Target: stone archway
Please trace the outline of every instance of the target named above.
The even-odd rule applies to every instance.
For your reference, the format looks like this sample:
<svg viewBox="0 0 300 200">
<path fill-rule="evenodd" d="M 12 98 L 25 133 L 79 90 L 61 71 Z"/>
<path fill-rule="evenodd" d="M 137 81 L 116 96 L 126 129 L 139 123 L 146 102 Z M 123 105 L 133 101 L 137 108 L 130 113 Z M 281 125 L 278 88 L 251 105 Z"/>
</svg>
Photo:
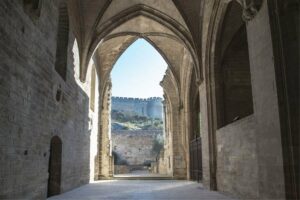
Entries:
<svg viewBox="0 0 300 200">
<path fill-rule="evenodd" d="M 88 65 L 87 64 L 90 59 L 93 55 L 98 47 L 107 40 L 114 37 L 127 36 L 133 36 L 143 38 L 149 42 L 153 44 L 150 36 L 157 36 L 164 37 L 175 40 L 180 43 L 188 50 L 192 57 L 195 64 L 195 68 L 197 73 L 197 78 L 200 74 L 199 67 L 199 62 L 195 52 L 195 47 L 191 36 L 189 30 L 175 19 L 172 18 L 158 10 L 145 4 L 137 4 L 133 6 L 124 10 L 115 16 L 111 17 L 111 19 L 101 23 L 95 25 L 93 40 L 87 48 L 82 51 L 81 66 L 81 80 L 84 82 Z M 148 19 L 158 24 L 166 30 L 158 31 L 154 29 L 145 32 L 141 31 L 131 31 L 135 28 L 132 27 L 126 31 L 122 30 L 120 32 L 116 31 L 118 28 L 131 21 L 135 21 L 142 17 Z M 137 21 L 132 25 L 138 27 L 137 23 L 138 24 L 143 24 Z"/>
<path fill-rule="evenodd" d="M 61 139 L 57 136 L 53 136 L 55 137 L 52 137 L 50 145 L 50 152 L 49 163 L 48 174 L 49 172 L 48 184 L 47 197 L 49 197 L 55 195 L 60 194 L 61 188 L 61 175 L 62 155 L 62 143 Z"/>
<path fill-rule="evenodd" d="M 217 39 L 215 49 L 216 58 L 214 62 L 214 81 L 215 87 L 214 89 L 217 123 L 216 125 L 218 129 L 238 120 L 250 115 L 253 114 L 253 107 L 251 79 L 247 35 L 246 27 L 245 23 L 242 19 L 242 10 L 241 5 L 233 1 L 228 4 L 222 25 L 220 30 L 220 34 Z M 233 26 L 229 26 L 230 23 Z"/>
<path fill-rule="evenodd" d="M 191 118 L 190 125 L 192 128 L 190 132 L 189 142 L 190 166 L 190 176 L 191 180 L 198 181 L 202 180 L 202 152 L 200 126 L 200 106 L 199 93 L 196 93 L 195 99 L 194 99 L 193 103 L 191 103 L 192 110 L 190 114 Z"/>
<path fill-rule="evenodd" d="M 172 83 L 174 86 L 174 95 L 178 96 L 170 99 L 177 102 L 172 102 L 172 110 L 174 110 L 173 114 L 183 111 L 183 104 L 179 103 L 181 94 L 184 92 L 185 88 L 181 89 L 180 82 L 180 75 L 185 67 L 186 68 L 190 65 L 194 70 L 195 76 L 199 78 L 197 59 L 195 59 L 192 43 L 189 39 L 190 35 L 189 31 L 181 25 L 171 25 L 177 21 L 171 19 L 167 20 L 165 16 L 150 10 L 149 6 L 138 5 L 125 10 L 111 20 L 105 21 L 102 26 L 98 27 L 93 43 L 89 47 L 90 53 L 93 59 L 96 64 L 97 72 L 99 72 L 100 80 L 99 90 L 101 103 L 105 95 L 105 86 L 109 79 L 109 75 L 115 62 L 120 56 L 133 42 L 139 38 L 143 38 L 153 46 L 158 51 L 168 64 L 169 73 L 172 77 Z M 175 158 L 179 166 L 174 175 L 182 179 L 187 177 L 186 174 L 187 174 L 188 152 L 186 143 L 187 141 L 184 134 L 183 126 L 179 126 L 177 131 L 178 133 L 173 135 L 177 144 L 174 143 L 174 152 L 181 154 Z M 179 122 L 182 118 L 178 116 L 174 116 Z M 129 14 L 124 19 L 124 12 Z M 84 79 L 84 71 L 82 71 L 83 77 Z M 99 133 L 99 137 L 100 135 L 104 133 Z M 103 28 L 104 26 L 108 28 Z"/>
<path fill-rule="evenodd" d="M 240 119 L 253 114 L 253 109 L 249 60 L 247 34 L 245 19 L 245 11 L 241 2 L 232 0 L 234 1 L 225 1 L 215 2 L 215 7 L 214 12 L 212 12 L 208 32 L 209 37 L 207 42 L 205 72 L 207 80 L 206 88 L 207 92 L 207 111 L 209 155 L 209 184 L 211 189 L 215 190 L 219 190 L 219 185 L 218 170 L 219 163 L 217 163 L 219 156 L 217 133 L 219 129 Z M 238 104 L 243 105 L 244 101 L 248 106 L 236 110 L 231 108 Z M 231 102 L 230 95 L 239 101 L 237 102 Z M 241 94 L 245 89 L 246 97 Z M 240 83 L 234 83 L 236 79 Z M 229 74 L 234 76 L 229 78 Z M 246 89 L 243 88 L 246 84 Z"/>
</svg>

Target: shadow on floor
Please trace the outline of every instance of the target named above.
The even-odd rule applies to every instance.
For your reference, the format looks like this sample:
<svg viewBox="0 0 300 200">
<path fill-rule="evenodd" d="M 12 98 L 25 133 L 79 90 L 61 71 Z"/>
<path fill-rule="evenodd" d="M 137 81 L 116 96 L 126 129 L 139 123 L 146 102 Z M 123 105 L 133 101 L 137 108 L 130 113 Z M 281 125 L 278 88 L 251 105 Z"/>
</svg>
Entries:
<svg viewBox="0 0 300 200">
<path fill-rule="evenodd" d="M 194 182 L 189 181 L 167 180 L 109 180 L 107 181 L 99 181 L 86 185 L 63 194 L 55 197 L 49 198 L 49 200 L 97 200 L 117 200 L 121 199 L 132 200 L 143 200 L 141 199 L 150 200 L 197 200 L 201 199 L 206 200 L 217 200 L 221 199 L 226 200 L 232 199 L 217 192 L 207 190 L 203 188 L 201 184 Z"/>
</svg>

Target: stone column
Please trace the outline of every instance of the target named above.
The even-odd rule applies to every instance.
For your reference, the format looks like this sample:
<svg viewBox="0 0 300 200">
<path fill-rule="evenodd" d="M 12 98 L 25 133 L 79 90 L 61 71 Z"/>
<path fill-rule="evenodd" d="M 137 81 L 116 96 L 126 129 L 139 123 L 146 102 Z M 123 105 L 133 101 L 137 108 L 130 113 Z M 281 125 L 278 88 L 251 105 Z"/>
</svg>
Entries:
<svg viewBox="0 0 300 200">
<path fill-rule="evenodd" d="M 279 115 L 279 106 L 275 73 L 273 46 L 271 34 L 270 20 L 270 16 L 268 8 L 268 2 L 264 1 L 259 12 L 252 19 L 247 21 L 247 32 L 249 49 L 250 67 L 252 78 L 252 85 L 254 109 L 254 114 L 256 118 L 257 139 L 258 175 L 259 179 L 258 181 L 259 197 L 265 199 L 284 199 L 285 195 L 284 180 L 282 148 L 280 120 Z"/>
</svg>

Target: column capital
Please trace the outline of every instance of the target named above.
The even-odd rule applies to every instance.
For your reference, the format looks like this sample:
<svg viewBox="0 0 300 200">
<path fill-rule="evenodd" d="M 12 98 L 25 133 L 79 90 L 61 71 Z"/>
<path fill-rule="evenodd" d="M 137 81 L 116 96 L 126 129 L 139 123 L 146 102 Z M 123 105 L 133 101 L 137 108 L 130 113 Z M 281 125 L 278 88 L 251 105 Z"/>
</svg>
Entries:
<svg viewBox="0 0 300 200">
<path fill-rule="evenodd" d="M 242 6 L 243 8 L 243 20 L 247 22 L 248 21 L 252 20 L 256 15 L 259 11 L 263 2 L 263 0 L 238 0 Z"/>
<path fill-rule="evenodd" d="M 199 79 L 197 79 L 196 82 L 197 87 L 199 87 L 201 85 L 202 81 Z"/>
</svg>

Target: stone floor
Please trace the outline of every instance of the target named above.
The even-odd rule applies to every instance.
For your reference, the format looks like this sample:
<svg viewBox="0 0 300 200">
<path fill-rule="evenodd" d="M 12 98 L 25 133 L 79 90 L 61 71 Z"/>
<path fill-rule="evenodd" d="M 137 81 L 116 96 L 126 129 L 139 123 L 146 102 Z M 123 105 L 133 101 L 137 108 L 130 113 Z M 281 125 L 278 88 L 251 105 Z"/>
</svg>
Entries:
<svg viewBox="0 0 300 200">
<path fill-rule="evenodd" d="M 135 170 L 130 173 L 126 174 L 115 174 L 114 177 L 117 178 L 123 178 L 138 177 L 136 178 L 140 177 L 142 178 L 145 177 L 158 177 L 156 178 L 163 177 L 170 177 L 170 176 L 162 174 L 152 173 L 151 173 L 147 170 Z"/>
<path fill-rule="evenodd" d="M 110 180 L 108 181 L 98 181 L 81 187 L 71 191 L 58 196 L 51 197 L 49 200 L 120 200 L 118 199 L 125 200 L 185 200 L 217 200 L 221 199 L 226 200 L 232 199 L 217 192 L 209 191 L 203 188 L 200 184 L 193 182 L 188 181 L 166 180 Z"/>
</svg>

